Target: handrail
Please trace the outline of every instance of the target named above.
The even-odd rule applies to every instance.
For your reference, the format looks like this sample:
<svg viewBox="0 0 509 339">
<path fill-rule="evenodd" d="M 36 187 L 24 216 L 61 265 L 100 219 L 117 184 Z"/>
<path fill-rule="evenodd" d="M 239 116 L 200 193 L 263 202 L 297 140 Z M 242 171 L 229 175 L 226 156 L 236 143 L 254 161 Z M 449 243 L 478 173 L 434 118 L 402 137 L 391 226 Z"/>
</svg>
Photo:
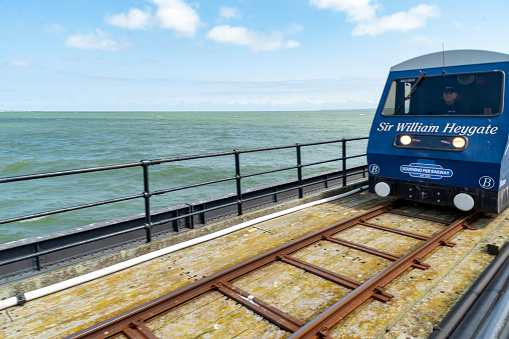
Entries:
<svg viewBox="0 0 509 339">
<path fill-rule="evenodd" d="M 248 153 L 282 149 L 295 148 L 299 151 L 302 147 L 336 143 L 342 143 L 343 149 L 342 157 L 323 161 L 304 164 L 298 164 L 294 166 L 271 170 L 241 175 L 210 181 L 167 189 L 163 189 L 154 191 L 145 190 L 143 193 L 126 197 L 106 200 L 87 204 L 27 215 L 9 218 L 0 220 L 0 225 L 3 224 L 72 211 L 80 209 L 92 207 L 135 199 L 144 197 L 148 201 L 151 196 L 164 194 L 180 190 L 218 183 L 231 180 L 240 180 L 244 178 L 294 169 L 300 169 L 306 167 L 337 161 L 343 161 L 343 169 L 346 169 L 346 160 L 366 156 L 362 154 L 346 157 L 346 143 L 352 141 L 367 140 L 368 136 L 359 138 L 344 139 L 283 146 L 231 151 L 226 152 L 161 159 L 144 160 L 137 162 L 96 167 L 26 175 L 0 178 L 0 184 L 14 182 L 86 173 L 97 172 L 141 166 L 148 169 L 148 166 L 156 165 L 166 163 L 198 159 L 231 155 L 238 155 L 244 153 Z M 148 175 L 144 178 L 145 188 L 148 185 Z M 150 210 L 145 212 L 149 220 Z M 235 160 L 240 166 L 240 159 Z M 242 193 L 237 192 L 239 196 L 239 201 Z"/>
<path fill-rule="evenodd" d="M 60 250 L 77 246 L 134 231 L 145 229 L 146 237 L 145 242 L 152 242 L 152 227 L 165 223 L 173 222 L 180 219 L 192 217 L 212 210 L 237 205 L 237 215 L 242 215 L 244 202 L 276 194 L 270 193 L 259 194 L 254 197 L 245 197 L 246 193 L 242 186 L 243 179 L 265 174 L 293 170 L 297 170 L 296 186 L 278 190 L 277 193 L 298 189 L 299 198 L 303 198 L 303 191 L 305 187 L 326 181 L 341 180 L 343 185 L 346 185 L 348 176 L 365 174 L 365 168 L 361 172 L 347 173 L 347 160 L 366 156 L 365 153 L 347 156 L 347 143 L 369 139 L 367 137 L 344 139 L 320 142 L 306 143 L 274 147 L 230 151 L 217 153 L 148 160 L 121 164 L 34 174 L 0 178 L 0 184 L 71 175 L 77 175 L 85 173 L 98 172 L 134 167 L 141 167 L 143 171 L 143 189 L 142 193 L 79 205 L 4 219 L 0 220 L 0 225 L 50 215 L 57 214 L 135 199 L 144 199 L 144 225 L 138 225 L 126 230 L 117 231 L 55 247 L 37 251 L 38 246 L 33 247 L 37 249 L 32 253 L 0 261 L 0 267 L 30 258 L 35 258 L 36 263 L 40 255 L 52 253 Z M 235 169 L 235 174 L 224 178 L 176 187 L 150 190 L 150 166 L 205 158 L 231 156 L 234 155 Z M 219 183 L 228 181 L 236 181 L 236 190 L 233 194 L 235 200 L 209 208 L 196 211 L 192 210 L 184 215 L 179 215 L 161 220 L 151 221 L 154 214 L 150 207 L 151 197 L 187 189 Z M 242 174 L 240 154 L 293 148 L 296 150 L 296 165 L 252 173 Z M 304 147 L 335 143 L 341 144 L 341 157 L 302 164 L 301 154 Z M 305 184 L 302 172 L 302 168 L 332 162 L 341 162 L 341 171 L 339 175 L 320 181 L 315 181 Z"/>
</svg>

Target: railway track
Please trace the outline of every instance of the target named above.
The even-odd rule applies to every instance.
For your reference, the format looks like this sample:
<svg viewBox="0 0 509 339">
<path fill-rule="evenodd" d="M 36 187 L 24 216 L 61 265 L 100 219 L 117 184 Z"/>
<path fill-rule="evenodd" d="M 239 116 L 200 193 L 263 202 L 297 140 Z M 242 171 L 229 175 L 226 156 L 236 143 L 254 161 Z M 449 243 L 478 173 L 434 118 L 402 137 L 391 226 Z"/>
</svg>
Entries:
<svg viewBox="0 0 509 339">
<path fill-rule="evenodd" d="M 483 215 L 475 212 L 463 215 L 455 220 L 447 220 L 404 212 L 400 209 L 406 204 L 401 199 L 394 202 L 384 204 L 305 236 L 192 283 L 184 287 L 72 335 L 66 338 L 160 338 L 150 323 L 166 312 L 175 309 L 197 297 L 212 293 L 219 293 L 257 314 L 283 330 L 289 332 L 289 338 L 330 338 L 329 329 L 369 299 L 384 303 L 389 301 L 394 297 L 383 288 L 409 268 L 425 270 L 430 266 L 421 261 L 427 254 L 441 246 L 455 246 L 448 239 L 464 228 L 473 228 L 469 225 Z M 236 285 L 237 279 L 276 262 L 294 267 L 350 290 L 345 296 L 335 302 L 316 316 L 306 321 L 279 308 Z M 323 241 L 337 244 L 392 262 L 365 281 L 360 281 L 298 258 L 293 254 Z M 341 232 L 358 225 L 418 240 L 419 244 L 403 255 L 398 255 L 341 238 Z M 369 220 L 384 214 L 394 214 L 414 219 L 419 219 L 444 225 L 440 231 L 430 236 L 381 225 Z M 179 333 L 174 333 L 174 337 L 180 337 Z"/>
</svg>

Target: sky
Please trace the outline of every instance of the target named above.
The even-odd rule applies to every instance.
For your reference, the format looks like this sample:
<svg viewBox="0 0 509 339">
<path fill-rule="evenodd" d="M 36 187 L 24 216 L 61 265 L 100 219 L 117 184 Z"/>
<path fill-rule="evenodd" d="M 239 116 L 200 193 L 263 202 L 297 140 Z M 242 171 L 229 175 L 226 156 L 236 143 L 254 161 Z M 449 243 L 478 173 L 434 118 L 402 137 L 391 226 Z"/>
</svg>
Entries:
<svg viewBox="0 0 509 339">
<path fill-rule="evenodd" d="M 0 110 L 73 111 L 261 111 L 294 110 L 368 109 L 376 107 L 391 66 L 420 55 L 446 50 L 465 49 L 489 50 L 509 54 L 509 0 L 461 1 L 435 0 L 154 0 L 0 0 Z"/>
</svg>

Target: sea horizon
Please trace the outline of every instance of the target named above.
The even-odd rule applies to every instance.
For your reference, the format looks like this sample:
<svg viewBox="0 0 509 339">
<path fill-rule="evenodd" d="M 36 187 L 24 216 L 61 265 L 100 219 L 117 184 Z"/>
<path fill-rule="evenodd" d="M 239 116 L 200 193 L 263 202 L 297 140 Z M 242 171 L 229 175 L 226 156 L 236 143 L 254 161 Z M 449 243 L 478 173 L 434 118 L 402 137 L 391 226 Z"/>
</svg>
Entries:
<svg viewBox="0 0 509 339">
<path fill-rule="evenodd" d="M 170 113 L 205 112 L 210 112 L 214 113 L 221 112 L 315 112 L 338 111 L 367 111 L 376 110 L 376 106 L 372 108 L 359 108 L 337 109 L 311 109 L 289 110 L 276 109 L 262 110 L 234 110 L 230 109 L 220 110 L 0 110 L 0 113 L 32 112 L 57 113 L 68 113 L 72 112 L 81 113 L 91 113 L 110 112 L 115 113 L 134 112 L 138 112 L 142 113 L 147 112 L 166 112 Z"/>
</svg>

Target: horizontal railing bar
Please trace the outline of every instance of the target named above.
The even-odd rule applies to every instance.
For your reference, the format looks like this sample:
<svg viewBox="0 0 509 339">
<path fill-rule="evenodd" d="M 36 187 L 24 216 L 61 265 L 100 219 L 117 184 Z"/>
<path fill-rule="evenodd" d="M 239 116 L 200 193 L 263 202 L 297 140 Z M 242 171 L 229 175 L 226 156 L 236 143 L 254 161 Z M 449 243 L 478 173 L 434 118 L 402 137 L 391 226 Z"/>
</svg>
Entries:
<svg viewBox="0 0 509 339">
<path fill-rule="evenodd" d="M 312 146 L 335 143 L 340 143 L 359 140 L 368 139 L 368 137 L 364 137 L 360 138 L 343 139 L 320 142 L 310 143 L 296 144 L 281 146 L 261 148 L 250 149 L 229 151 L 225 152 L 208 154 L 200 155 L 196 155 L 181 157 L 170 158 L 162 159 L 150 160 L 151 164 L 149 165 L 171 162 L 204 158 L 210 157 L 214 157 L 228 155 L 232 155 L 238 153 L 248 153 L 264 151 L 276 150 L 300 147 Z"/>
<path fill-rule="evenodd" d="M 152 224 L 153 226 L 178 220 L 187 217 L 196 215 L 214 210 L 225 207 L 231 206 L 237 204 L 236 200 L 235 202 L 229 203 L 211 208 L 210 209 L 200 210 L 193 213 L 189 213 L 182 216 L 179 216 L 168 219 L 162 220 L 158 222 Z M 178 190 L 195 187 L 206 185 L 211 183 L 215 183 L 222 182 L 235 179 L 235 177 L 230 177 L 232 178 L 228 178 L 207 182 L 186 186 L 164 190 L 155 191 L 150 193 L 150 195 L 157 195 L 175 191 Z M 257 195 L 256 197 L 248 198 L 243 199 L 243 201 L 248 201 L 273 195 L 297 189 L 300 187 L 296 186 L 291 188 L 286 189 L 261 195 Z M 340 176 L 328 178 L 323 180 L 313 182 L 301 185 L 304 187 L 310 186 L 316 184 L 334 180 L 341 179 L 345 176 L 342 171 Z M 256 173 L 246 175 L 242 175 L 242 178 L 275 172 L 292 169 L 296 169 L 298 166 Z M 365 169 L 364 171 L 347 174 L 346 177 L 352 176 L 358 174 L 366 173 Z"/>
<path fill-rule="evenodd" d="M 77 210 L 92 207 L 135 199 L 144 197 L 144 194 L 139 194 L 122 198 L 112 199 L 88 204 L 80 205 L 63 209 L 59 209 L 30 215 L 0 220 L 0 224 L 3 224 L 31 219 L 45 216 Z M 160 190 L 148 193 L 152 196 L 164 194 L 179 190 L 196 187 L 227 181 L 236 179 L 234 177 L 229 177 L 231 178 L 220 179 L 213 181 L 206 182 L 164 190 Z M 343 173 L 342 175 L 302 185 L 302 187 L 306 187 L 315 184 L 338 179 L 343 178 Z M 299 188 L 296 185 L 296 187 L 275 192 L 270 193 L 266 195 L 257 196 L 262 197 L 273 195 L 276 193 L 281 193 Z M 222 207 L 226 207 L 230 205 L 236 204 L 236 202 L 213 208 L 214 210 Z M 346 177 L 358 174 L 365 173 L 365 170 L 357 173 L 349 174 Z M 258 173 L 259 174 L 272 173 L 270 171 Z M 282 169 L 278 171 L 297 168 L 292 166 L 292 168 Z M 257 175 L 256 174 L 242 176 L 245 177 Z M 248 201 L 252 199 L 244 199 L 244 201 Z M 168 222 L 173 221 L 173 220 L 168 220 Z"/>
<path fill-rule="evenodd" d="M 29 180 L 46 178 L 58 176 L 63 176 L 75 174 L 79 174 L 109 170 L 118 169 L 128 168 L 132 167 L 141 166 L 142 162 L 138 162 L 134 163 L 130 163 L 114 165 L 104 166 L 89 168 L 69 170 L 63 171 L 42 173 L 36 174 L 8 177 L 0 178 L 0 183 L 7 183 L 12 182 Z"/>
<path fill-rule="evenodd" d="M 313 146 L 327 144 L 336 143 L 340 143 L 368 139 L 370 138 L 366 137 L 362 137 L 360 138 L 342 139 L 329 141 L 310 143 L 304 143 L 296 145 L 290 145 L 277 147 L 265 148 L 254 149 L 244 150 L 240 150 L 237 152 L 242 153 L 246 153 L 262 151 L 271 150 L 294 148 L 300 146 L 300 147 Z"/>
<path fill-rule="evenodd" d="M 219 179 L 215 180 L 206 182 L 198 183 L 190 185 L 177 187 L 168 189 L 157 190 L 150 193 L 151 196 L 158 195 L 159 195 L 172 192 L 185 189 L 198 187 L 227 181 L 233 180 L 237 179 L 234 177 L 227 177 L 229 178 Z"/>
<path fill-rule="evenodd" d="M 357 158 L 366 156 L 368 154 L 359 154 L 361 155 L 356 155 L 343 158 L 347 160 L 350 159 Z"/>
<path fill-rule="evenodd" d="M 329 160 L 328 160 L 312 163 L 305 164 L 301 165 L 301 167 L 305 167 L 312 166 L 316 165 L 321 164 L 332 162 L 339 161 L 343 160 L 343 158 L 337 158 Z"/>
<path fill-rule="evenodd" d="M 124 230 L 111 233 L 77 242 L 41 251 L 6 260 L 0 262 L 0 266 L 9 264 L 43 255 L 49 254 L 55 252 L 97 241 L 140 230 L 145 229 L 146 225 L 141 225 Z M 221 208 L 234 205 L 238 202 L 233 202 L 197 211 L 183 215 L 158 221 L 151 224 L 152 227 L 190 217 L 215 210 Z M 268 193 L 263 195 L 259 195 L 255 197 L 244 199 L 244 201 L 248 201 L 293 190 L 298 189 L 298 185 L 290 188 Z M 305 187 L 315 184 L 338 179 L 342 178 L 344 176 L 342 175 L 336 177 L 330 178 L 315 182 L 309 183 L 302 186 Z M 357 174 L 364 173 L 364 171 L 347 174 L 347 177 Z M 141 196 L 132 196 L 132 198 L 138 198 Z"/>
<path fill-rule="evenodd" d="M 240 150 L 236 150 L 236 152 L 241 154 L 244 153 L 250 153 L 264 151 L 279 150 L 293 148 L 297 147 L 294 143 L 293 145 L 289 145 L 272 147 L 263 148 L 251 149 Z"/>
<path fill-rule="evenodd" d="M 226 156 L 235 154 L 235 151 L 227 151 L 225 152 L 214 153 L 199 155 L 184 156 L 180 157 L 168 158 L 149 160 L 150 164 L 148 165 L 155 165 L 165 163 L 182 161 L 200 159 L 214 157 Z"/>
<path fill-rule="evenodd" d="M 303 147 L 308 146 L 312 146 L 326 144 L 336 143 L 340 143 L 359 140 L 368 139 L 368 137 L 361 137 L 363 138 L 342 139 L 322 142 L 298 144 L 281 146 L 261 148 L 241 150 L 238 150 L 216 153 L 200 155 L 195 155 L 180 157 L 161 159 L 148 160 L 150 166 L 151 165 L 172 162 L 205 158 L 211 157 L 215 157 L 229 155 L 233 155 L 237 153 L 248 153 L 264 151 L 277 150 L 282 149 L 295 148 L 299 146 Z"/>
<path fill-rule="evenodd" d="M 157 222 L 153 222 L 152 225 L 154 226 L 179 220 L 184 218 L 193 216 L 230 206 L 237 204 L 237 201 L 232 201 L 234 202 L 224 204 L 206 209 L 200 210 L 190 213 L 183 215 L 177 216 L 167 219 L 161 220 Z M 243 201 L 249 201 L 278 194 L 298 189 L 300 187 L 297 185 L 289 188 L 271 192 L 253 197 L 249 198 L 244 198 Z M 310 186 L 316 184 L 344 178 L 342 173 L 340 176 L 333 177 L 301 185 L 304 187 Z M 366 171 L 356 172 L 347 174 L 346 177 L 352 176 L 358 174 L 366 173 Z M 194 207 L 198 205 L 196 205 L 189 205 Z M 358 166 L 363 167 L 364 165 Z M 343 173 L 342 171 L 339 172 Z M 231 196 L 234 197 L 234 195 Z"/>
<path fill-rule="evenodd" d="M 332 162 L 346 160 L 361 157 L 366 156 L 366 154 L 363 154 L 354 156 L 347 157 L 337 158 L 329 160 L 322 161 L 318 162 L 305 164 L 301 165 L 301 167 L 305 167 L 310 166 L 327 163 Z"/>
<path fill-rule="evenodd" d="M 130 200 L 144 198 L 146 206 L 144 221 L 142 217 L 138 221 L 144 225 L 134 226 L 124 230 L 114 232 L 40 251 L 1 261 L 0 266 L 6 265 L 79 246 L 146 229 L 146 241 L 151 242 L 151 229 L 155 226 L 171 223 L 188 218 L 192 228 L 194 216 L 203 215 L 208 212 L 216 211 L 222 208 L 238 206 L 238 215 L 242 215 L 242 204 L 251 201 L 267 197 L 275 197 L 279 194 L 291 191 L 299 190 L 299 197 L 302 197 L 302 189 L 309 186 L 325 183 L 340 179 L 345 183 L 347 177 L 367 173 L 366 165 L 358 165 L 349 170 L 357 170 L 348 174 L 346 168 L 332 170 L 325 179 L 313 181 L 313 177 L 306 183 L 302 182 L 300 168 L 335 162 L 343 160 L 343 167 L 346 167 L 345 160 L 367 156 L 364 154 L 346 157 L 347 148 L 346 143 L 351 141 L 368 140 L 368 136 L 359 138 L 345 139 L 272 147 L 231 151 L 207 154 L 186 156 L 162 159 L 143 160 L 138 162 L 51 172 L 0 178 L 0 184 L 46 178 L 138 167 L 143 167 L 145 191 L 135 195 L 90 203 L 1 220 L 0 224 L 4 224 L 68 212 Z M 242 175 L 238 169 L 235 176 L 166 189 L 152 191 L 148 190 L 148 167 L 154 165 L 200 159 L 235 155 L 236 166 L 239 166 L 239 154 L 277 150 L 297 149 L 298 155 L 297 165 L 293 166 Z M 233 193 L 224 196 L 232 198 L 232 202 L 224 203 L 218 206 L 213 206 L 205 209 L 194 211 L 194 207 L 202 206 L 206 207 L 206 203 L 192 205 L 186 204 L 191 207 L 190 212 L 183 215 L 178 215 L 155 222 L 151 221 L 151 217 L 158 217 L 150 211 L 150 197 L 187 189 L 220 183 L 233 180 L 237 181 L 237 194 Z M 281 183 L 271 192 L 256 195 L 246 198 L 247 193 L 240 192 L 240 181 L 245 178 L 291 170 L 298 169 L 298 180 L 287 182 L 291 185 L 283 189 L 278 189 L 285 181 Z M 301 164 L 300 158 L 300 149 L 303 147 L 329 144 L 342 143 L 342 157 L 328 160 L 305 164 Z M 172 227 L 167 230 L 163 229 L 155 234 L 162 234 L 169 231 L 180 232 Z M 236 211 L 227 210 L 226 214 L 230 215 Z M 186 212 L 177 207 L 175 214 L 179 211 Z M 220 202 L 226 201 L 224 197 Z"/>
<path fill-rule="evenodd" d="M 245 178 L 259 175 L 272 173 L 279 172 L 287 170 L 297 169 L 300 166 L 290 166 L 292 167 L 287 167 L 278 169 L 260 172 L 247 174 L 242 175 L 241 178 Z M 326 163 L 343 160 L 343 158 L 338 158 L 336 159 L 328 160 L 324 161 L 306 164 L 302 164 L 300 167 L 305 167 L 321 164 Z"/>
<path fill-rule="evenodd" d="M 350 142 L 351 141 L 366 140 L 370 138 L 368 137 L 360 137 L 358 138 L 354 138 L 344 139 L 334 140 L 321 142 L 305 143 L 299 145 L 301 146 L 310 146 L 327 144 L 334 143 Z"/>
<path fill-rule="evenodd" d="M 46 216 L 61 213 L 68 212 L 81 209 L 103 205 L 130 200 L 138 198 L 144 197 L 144 194 L 139 194 L 135 195 L 126 197 L 107 200 L 86 204 L 65 208 L 43 212 L 24 216 L 16 217 L 8 219 L 0 220 L 0 224 L 3 224 L 25 220 Z"/>
<path fill-rule="evenodd" d="M 62 171 L 35 174 L 0 178 L 0 183 L 4 183 L 52 177 L 86 173 L 109 170 L 127 168 L 146 165 L 155 165 L 163 163 L 180 161 L 197 159 L 230 155 L 237 153 L 246 153 L 290 148 L 320 145 L 334 143 L 340 143 L 352 141 L 368 139 L 368 137 L 361 137 L 363 138 L 358 138 L 335 140 L 322 142 L 298 144 L 299 145 L 291 145 L 275 147 L 232 151 L 208 154 L 200 155 L 196 155 L 163 159 L 156 159 L 140 161 L 141 162 L 112 165 Z"/>
<path fill-rule="evenodd" d="M 190 213 L 158 221 L 151 224 L 155 226 L 175 221 L 188 217 L 190 217 L 222 208 L 237 205 L 237 200 L 232 202 L 228 203 L 206 209 L 200 210 Z M 249 198 L 243 198 L 243 202 L 254 200 L 265 197 L 272 196 L 289 191 L 298 189 L 300 187 L 296 185 L 296 186 L 289 188 L 271 192 L 253 197 Z M 304 186 L 315 184 L 320 182 L 315 182 L 310 184 Z M 337 178 L 335 178 L 328 180 L 333 180 Z M 196 206 L 195 204 L 191 206 Z M 234 197 L 234 195 L 231 196 Z"/>
<path fill-rule="evenodd" d="M 299 189 L 299 185 L 295 185 L 294 187 L 289 188 L 267 193 L 266 194 L 258 195 L 254 197 L 248 198 L 244 198 L 243 201 L 249 201 L 265 197 L 271 196 L 289 191 Z M 309 183 L 303 184 L 302 187 L 306 187 L 321 183 L 322 183 L 334 180 L 341 179 L 345 176 L 343 173 L 343 171 L 340 171 L 342 174 L 338 176 L 311 182 Z M 359 171 L 361 172 L 349 173 L 345 177 L 349 177 L 358 174 L 364 173 L 367 171 Z"/>
</svg>

